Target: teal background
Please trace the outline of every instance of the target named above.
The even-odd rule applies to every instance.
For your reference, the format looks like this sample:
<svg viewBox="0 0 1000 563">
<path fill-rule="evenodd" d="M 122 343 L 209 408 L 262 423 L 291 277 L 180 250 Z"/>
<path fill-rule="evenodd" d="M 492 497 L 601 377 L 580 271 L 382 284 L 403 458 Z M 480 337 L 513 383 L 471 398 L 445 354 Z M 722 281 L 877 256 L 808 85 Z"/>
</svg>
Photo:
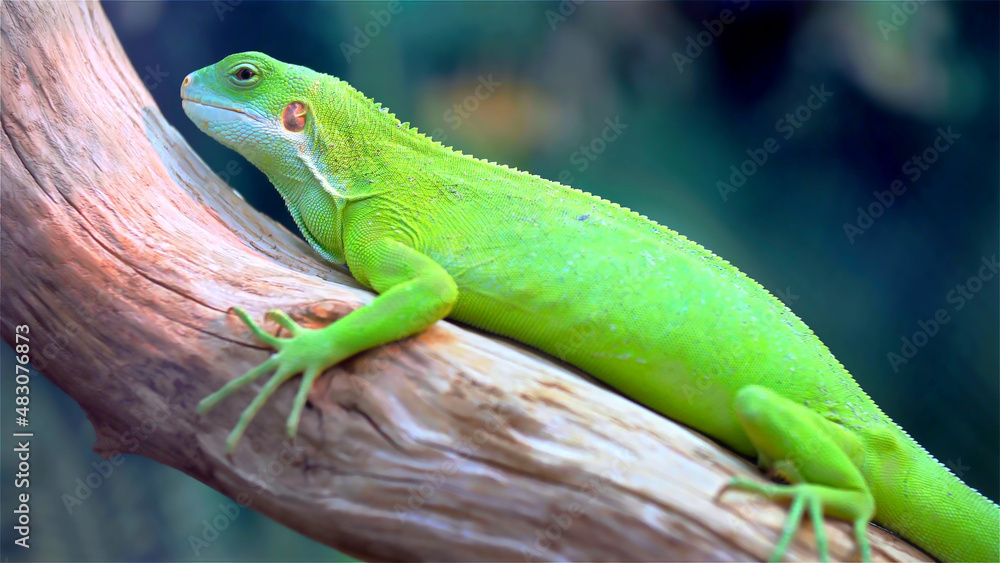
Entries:
<svg viewBox="0 0 1000 563">
<path fill-rule="evenodd" d="M 998 5 L 994 3 L 758 3 L 644 3 L 406 2 L 392 15 L 388 3 L 264 2 L 104 2 L 103 6 L 134 65 L 166 116 L 208 164 L 255 206 L 295 229 L 280 199 L 261 174 L 240 157 L 198 132 L 182 113 L 178 93 L 184 75 L 236 51 L 255 50 L 339 76 L 435 137 L 464 151 L 562 181 L 631 207 L 705 245 L 778 294 L 821 338 L 883 409 L 940 460 L 993 500 L 1000 494 L 1000 386 L 998 382 L 998 278 L 987 279 L 959 311 L 948 296 L 1000 251 L 998 236 Z M 228 499 L 181 473 L 130 455 L 71 513 L 62 501 L 101 461 L 90 449 L 95 434 L 78 406 L 41 376 L 32 383 L 33 475 L 33 546 L 29 554 L 12 545 L 10 500 L 1 513 L 4 560 L 89 561 L 327 560 L 341 556 L 248 510 L 197 555 L 188 542 Z M 852 243 L 843 229 L 899 178 L 908 189 Z M 941 308 L 950 318 L 907 363 L 894 367 L 887 357 Z M 722 198 L 718 186 L 770 137 L 779 147 L 736 191 Z M 940 127 L 961 135 L 915 182 L 902 167 L 932 145 Z M 813 86 L 834 93 L 787 140 L 775 124 L 808 100 Z M 9 432 L 4 432 L 0 492 L 10 495 L 14 467 Z M 583 151 L 615 119 L 627 126 L 591 160 Z M 3 400 L 12 405 L 13 361 L 7 345 L 3 346 Z M 500 83 L 477 99 L 481 79 Z M 700 32 L 703 45 L 678 63 Z M 12 412 L 0 419 L 9 428 Z"/>
</svg>

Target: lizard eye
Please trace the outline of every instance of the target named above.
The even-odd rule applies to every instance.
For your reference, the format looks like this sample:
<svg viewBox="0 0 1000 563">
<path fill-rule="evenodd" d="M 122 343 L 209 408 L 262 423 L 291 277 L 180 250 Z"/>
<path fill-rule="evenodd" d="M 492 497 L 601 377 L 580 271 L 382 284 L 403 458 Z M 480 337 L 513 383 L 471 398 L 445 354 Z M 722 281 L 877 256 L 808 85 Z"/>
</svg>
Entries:
<svg viewBox="0 0 1000 563">
<path fill-rule="evenodd" d="M 256 68 L 253 65 L 244 63 L 234 68 L 230 71 L 229 78 L 230 82 L 235 85 L 241 87 L 248 87 L 254 85 L 259 80 L 260 75 Z"/>
<path fill-rule="evenodd" d="M 242 67 L 237 70 L 235 74 L 237 80 L 243 81 L 247 81 L 255 76 L 255 72 L 251 69 L 246 67 Z"/>
</svg>

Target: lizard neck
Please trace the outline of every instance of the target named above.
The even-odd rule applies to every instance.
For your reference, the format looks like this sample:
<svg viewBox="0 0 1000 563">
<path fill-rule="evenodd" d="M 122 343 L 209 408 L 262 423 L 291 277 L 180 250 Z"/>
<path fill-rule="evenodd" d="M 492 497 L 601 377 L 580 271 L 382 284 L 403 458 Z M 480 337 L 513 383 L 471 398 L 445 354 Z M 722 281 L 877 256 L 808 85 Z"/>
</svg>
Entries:
<svg viewBox="0 0 1000 563">
<path fill-rule="evenodd" d="M 305 238 L 324 258 L 340 264 L 345 263 L 343 234 L 344 210 L 347 204 L 343 184 L 312 167 L 307 166 L 310 175 L 299 178 L 284 176 L 279 177 L 268 175 L 271 181 L 282 196 L 296 224 Z"/>
<path fill-rule="evenodd" d="M 345 82 L 327 77 L 317 97 L 337 100 L 338 104 L 313 104 L 315 119 L 311 121 L 306 135 L 277 163 L 257 163 L 283 197 L 293 218 L 306 240 L 326 258 L 344 264 L 344 221 L 347 204 L 390 193 L 396 186 L 395 180 L 406 174 L 397 167 L 412 160 L 414 155 L 433 145 L 429 139 L 418 135 L 394 116 Z"/>
</svg>

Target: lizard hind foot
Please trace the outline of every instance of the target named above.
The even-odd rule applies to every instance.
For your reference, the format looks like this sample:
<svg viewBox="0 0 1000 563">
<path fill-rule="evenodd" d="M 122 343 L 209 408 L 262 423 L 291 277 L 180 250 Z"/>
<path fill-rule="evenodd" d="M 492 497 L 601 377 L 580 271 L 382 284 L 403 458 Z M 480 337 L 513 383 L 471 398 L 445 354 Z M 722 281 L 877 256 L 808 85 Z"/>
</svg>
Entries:
<svg viewBox="0 0 1000 563">
<path fill-rule="evenodd" d="M 820 561 L 827 562 L 829 558 L 828 542 L 824 526 L 822 502 L 821 496 L 813 489 L 817 486 L 806 484 L 790 485 L 766 484 L 735 476 L 724 489 L 742 490 L 756 493 L 773 500 L 791 499 L 790 509 L 779 539 L 768 561 L 779 562 L 785 553 L 800 525 L 804 510 L 808 507 L 810 518 L 813 522 L 816 539 L 816 546 Z"/>
<path fill-rule="evenodd" d="M 816 547 L 820 560 L 824 562 L 829 561 L 829 553 L 828 540 L 824 524 L 824 505 L 829 510 L 831 504 L 838 505 L 845 499 L 839 497 L 851 493 L 819 485 L 805 483 L 789 485 L 779 484 L 767 484 L 740 477 L 735 477 L 726 485 L 725 489 L 742 490 L 759 494 L 771 500 L 791 500 L 788 516 L 770 560 L 774 562 L 780 561 L 798 530 L 804 510 L 807 508 L 814 527 Z M 859 517 L 853 520 L 853 531 L 860 555 L 860 560 L 864 562 L 871 561 L 869 541 L 866 534 L 869 518 Z M 831 496 L 838 497 L 835 501 Z"/>
<path fill-rule="evenodd" d="M 867 526 L 875 512 L 874 498 L 855 461 L 863 458 L 863 445 L 857 437 L 802 405 L 760 386 L 747 386 L 738 392 L 734 406 L 738 419 L 766 469 L 793 484 L 763 483 L 745 478 L 736 478 L 726 487 L 755 492 L 770 499 L 790 502 L 790 512 L 772 557 L 772 561 L 777 561 L 784 555 L 799 526 L 804 511 L 808 510 L 814 526 L 818 554 L 823 561 L 829 560 L 828 538 L 824 527 L 824 515 L 851 522 L 862 561 L 870 561 L 870 548 L 866 534 Z"/>
</svg>

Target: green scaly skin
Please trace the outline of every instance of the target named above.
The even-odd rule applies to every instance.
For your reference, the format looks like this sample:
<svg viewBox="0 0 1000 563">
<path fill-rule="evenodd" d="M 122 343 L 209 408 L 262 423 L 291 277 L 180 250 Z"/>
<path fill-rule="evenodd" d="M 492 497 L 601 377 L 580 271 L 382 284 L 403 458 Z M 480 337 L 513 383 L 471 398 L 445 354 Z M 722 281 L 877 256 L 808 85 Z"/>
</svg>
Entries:
<svg viewBox="0 0 1000 563">
<path fill-rule="evenodd" d="M 885 415 L 803 322 L 757 283 L 704 248 L 638 214 L 594 196 L 527 173 L 474 158 L 432 141 L 339 79 L 251 52 L 236 54 L 186 77 L 181 91 L 185 111 L 200 129 L 262 169 L 280 192 L 306 239 L 327 259 L 348 265 L 358 281 L 379 293 L 375 301 L 320 330 L 303 329 L 278 310 L 269 314 L 292 335 L 281 339 L 266 333 L 242 310 L 235 310 L 261 341 L 278 350 L 269 360 L 200 402 L 201 413 L 265 373 L 275 372 L 242 416 L 226 444 L 231 452 L 254 415 L 283 382 L 303 374 L 286 428 L 293 436 L 310 387 L 325 369 L 361 351 L 417 333 L 446 316 L 523 342 L 570 362 L 654 410 L 712 436 L 790 481 L 791 486 L 736 479 L 729 485 L 791 504 L 789 519 L 772 557 L 780 560 L 807 509 L 814 522 L 820 558 L 828 558 L 822 514 L 852 522 L 862 560 L 871 558 L 865 530 L 873 518 L 943 560 L 998 560 L 1000 517 L 997 505 L 962 483 Z"/>
</svg>

